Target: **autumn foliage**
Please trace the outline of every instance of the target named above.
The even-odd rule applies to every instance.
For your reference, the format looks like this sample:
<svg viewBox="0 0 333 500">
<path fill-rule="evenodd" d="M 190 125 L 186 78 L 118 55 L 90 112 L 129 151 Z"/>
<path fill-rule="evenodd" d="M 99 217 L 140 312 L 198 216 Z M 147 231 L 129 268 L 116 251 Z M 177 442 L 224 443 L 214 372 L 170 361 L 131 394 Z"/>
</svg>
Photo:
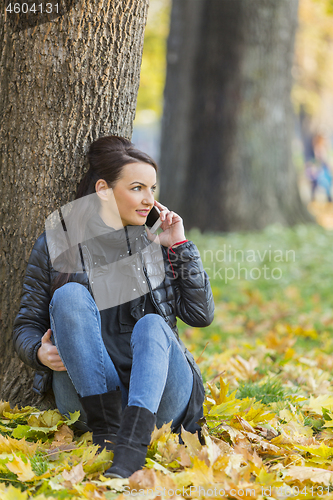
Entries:
<svg viewBox="0 0 333 500">
<path fill-rule="evenodd" d="M 193 230 L 188 236 L 197 243 L 206 269 L 211 268 L 210 275 L 216 306 L 215 320 L 210 327 L 201 329 L 180 325 L 181 336 L 196 356 L 206 384 L 206 396 L 202 426 L 205 444 L 201 444 L 196 436 L 183 430 L 181 444 L 178 435 L 172 434 L 168 424 L 154 431 L 148 452 L 145 469 L 137 472 L 128 479 L 106 479 L 102 474 L 111 464 L 112 452 L 99 452 L 92 442 L 90 433 L 81 434 L 73 427 L 80 414 L 74 413 L 68 420 L 55 410 L 43 411 L 31 407 L 13 408 L 6 402 L 0 403 L 0 500 L 52 499 L 109 499 L 145 495 L 149 498 L 300 498 L 333 498 L 333 389 L 331 384 L 333 363 L 333 314 L 331 304 L 332 264 L 331 233 L 320 227 L 310 225 L 287 229 L 272 225 L 259 234 L 203 235 Z M 267 265 L 270 271 L 278 266 L 282 273 L 279 280 L 265 277 L 244 280 L 244 274 L 226 282 L 220 278 L 228 267 L 237 269 L 239 256 L 243 256 L 242 266 L 249 270 Z M 214 261 L 220 271 L 213 276 Z M 233 251 L 223 253 L 216 253 L 223 248 Z M 234 249 L 242 249 L 243 253 L 233 254 Z M 256 261 L 247 258 L 254 254 Z"/>
</svg>

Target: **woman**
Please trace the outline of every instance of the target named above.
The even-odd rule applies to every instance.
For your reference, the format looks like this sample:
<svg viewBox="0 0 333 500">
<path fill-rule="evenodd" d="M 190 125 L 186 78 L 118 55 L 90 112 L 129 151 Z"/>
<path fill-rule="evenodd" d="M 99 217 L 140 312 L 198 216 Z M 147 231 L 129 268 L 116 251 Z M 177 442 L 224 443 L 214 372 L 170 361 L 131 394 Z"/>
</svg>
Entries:
<svg viewBox="0 0 333 500">
<path fill-rule="evenodd" d="M 76 241 L 69 250 L 60 249 L 60 240 L 51 226 L 37 239 L 30 256 L 24 282 L 20 308 L 14 323 L 14 344 L 19 357 L 26 363 L 37 370 L 33 389 L 42 395 L 51 384 L 58 409 L 64 414 L 78 410 L 93 433 L 93 442 L 115 452 L 112 467 L 104 474 L 109 477 L 128 477 L 143 466 L 153 427 L 172 421 L 172 432 L 179 432 L 181 425 L 190 432 L 201 431 L 197 421 L 201 418 L 204 392 L 200 371 L 191 355 L 179 338 L 176 323 L 176 315 L 191 326 L 204 327 L 213 322 L 214 304 L 208 277 L 203 268 L 199 253 L 193 242 L 186 240 L 181 217 L 154 200 L 157 166 L 149 156 L 136 149 L 130 141 L 116 136 L 101 137 L 91 144 L 88 153 L 89 169 L 78 186 L 75 203 L 83 203 L 66 218 L 59 208 L 62 229 L 68 241 Z M 154 206 L 159 207 L 162 231 L 157 239 L 145 225 L 148 214 Z M 112 268 L 116 269 L 114 276 L 122 280 L 103 279 L 103 272 Z M 66 225 L 71 223 L 76 236 L 69 234 Z M 159 250 L 162 257 L 162 268 L 156 256 Z M 134 263 L 136 275 L 128 271 Z M 140 292 L 132 283 L 139 283 Z M 83 266 L 79 272 L 76 264 Z"/>
</svg>

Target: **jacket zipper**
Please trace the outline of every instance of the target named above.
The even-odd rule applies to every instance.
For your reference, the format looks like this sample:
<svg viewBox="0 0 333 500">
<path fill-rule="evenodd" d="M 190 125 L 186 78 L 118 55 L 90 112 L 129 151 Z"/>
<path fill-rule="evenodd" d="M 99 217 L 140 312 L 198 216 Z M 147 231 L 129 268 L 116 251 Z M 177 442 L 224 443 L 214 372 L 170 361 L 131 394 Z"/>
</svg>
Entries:
<svg viewBox="0 0 333 500">
<path fill-rule="evenodd" d="M 161 309 L 159 305 L 156 301 L 153 295 L 153 293 L 150 281 L 148 276 L 147 271 L 142 260 L 143 259 L 141 259 L 143 270 L 148 284 L 149 290 L 149 294 L 154 305 L 159 312 L 162 317 L 167 321 L 167 317 Z"/>
<path fill-rule="evenodd" d="M 89 276 L 87 271 L 84 265 L 84 260 L 81 245 L 79 242 L 80 255 L 81 257 L 81 263 L 83 268 L 83 272 L 86 274 L 88 283 L 88 290 L 92 296 L 95 302 L 95 299 L 93 291 L 90 282 Z M 91 275 L 90 277 L 93 283 L 93 263 L 91 255 L 89 250 L 87 246 L 85 244 L 84 247 L 88 257 L 88 266 L 90 267 L 91 271 Z"/>
<path fill-rule="evenodd" d="M 144 263 L 143 258 L 141 253 L 139 253 L 142 266 L 148 285 L 149 289 L 149 293 L 152 301 L 154 305 L 159 312 L 162 317 L 166 320 L 166 316 L 165 315 L 155 300 L 153 296 L 152 288 Z M 131 257 L 132 253 L 128 235 L 128 231 L 126 226 L 124 226 L 127 243 L 129 254 Z"/>
<path fill-rule="evenodd" d="M 149 294 L 153 304 L 167 323 L 168 325 L 168 320 L 167 316 L 160 307 L 158 303 L 156 301 L 154 297 L 152 288 L 150 280 L 148 274 L 147 270 L 144 263 L 142 253 L 140 253 L 141 263 L 142 261 L 142 267 L 148 284 L 149 290 Z"/>
</svg>

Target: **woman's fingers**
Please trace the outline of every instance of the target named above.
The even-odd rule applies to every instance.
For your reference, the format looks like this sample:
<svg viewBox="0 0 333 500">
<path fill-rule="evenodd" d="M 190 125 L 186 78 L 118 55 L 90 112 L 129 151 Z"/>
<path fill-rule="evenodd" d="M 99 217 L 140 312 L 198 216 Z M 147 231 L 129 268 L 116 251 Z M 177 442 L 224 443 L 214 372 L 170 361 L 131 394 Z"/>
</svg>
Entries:
<svg viewBox="0 0 333 500">
<path fill-rule="evenodd" d="M 53 343 L 51 342 L 52 330 L 50 329 L 48 329 L 46 333 L 43 335 L 42 340 L 42 344 L 49 343 Z"/>
<path fill-rule="evenodd" d="M 179 220 L 179 216 L 174 212 L 172 211 L 168 213 L 167 217 L 170 224 L 172 224 L 178 221 Z"/>
<path fill-rule="evenodd" d="M 160 211 L 160 217 L 162 221 L 164 221 L 167 213 L 169 212 L 169 209 L 165 206 L 155 200 L 154 203 L 159 209 Z"/>
<path fill-rule="evenodd" d="M 56 346 L 54 346 L 49 348 L 48 355 L 48 360 L 53 369 L 57 371 L 62 371 L 60 370 L 67 369 L 64 366 L 57 349 Z"/>
<path fill-rule="evenodd" d="M 155 200 L 155 204 L 160 210 L 160 217 L 162 221 L 167 221 L 168 225 L 172 225 L 172 224 L 180 221 L 181 219 L 179 215 L 172 211 L 171 211 L 166 207 L 160 203 Z"/>
<path fill-rule="evenodd" d="M 155 204 L 160 210 L 160 216 L 162 221 L 167 220 L 170 226 L 173 223 L 177 222 L 182 219 L 179 215 L 172 211 L 171 211 L 165 206 L 155 200 Z"/>
<path fill-rule="evenodd" d="M 58 363 L 53 363 L 52 366 L 54 371 L 67 371 L 66 367 L 64 366 L 62 362 Z"/>
<path fill-rule="evenodd" d="M 155 205 L 161 210 L 167 210 L 168 212 L 168 208 L 156 200 L 154 200 L 154 205 Z"/>
<path fill-rule="evenodd" d="M 161 213 L 161 220 L 164 221 L 167 219 L 167 214 L 170 213 L 166 210 L 162 210 Z"/>
<path fill-rule="evenodd" d="M 155 200 L 154 203 L 156 207 L 160 209 L 160 218 L 162 222 L 161 226 L 162 232 L 158 235 L 160 244 L 166 247 L 170 247 L 177 242 L 185 240 L 185 236 L 183 223 L 183 219 L 176 213 L 170 210 L 166 207 L 160 203 Z"/>
<path fill-rule="evenodd" d="M 167 222 L 169 226 L 170 226 L 180 221 L 181 219 L 179 215 L 172 211 L 170 211 L 165 214 L 165 219 Z"/>
<path fill-rule="evenodd" d="M 47 340 L 48 334 L 46 339 L 42 340 L 42 344 L 38 351 L 37 356 L 41 363 L 55 371 L 67 371 L 62 361 L 58 352 L 57 347 L 52 344 L 51 341 Z M 46 333 L 44 336 L 45 337 Z"/>
</svg>

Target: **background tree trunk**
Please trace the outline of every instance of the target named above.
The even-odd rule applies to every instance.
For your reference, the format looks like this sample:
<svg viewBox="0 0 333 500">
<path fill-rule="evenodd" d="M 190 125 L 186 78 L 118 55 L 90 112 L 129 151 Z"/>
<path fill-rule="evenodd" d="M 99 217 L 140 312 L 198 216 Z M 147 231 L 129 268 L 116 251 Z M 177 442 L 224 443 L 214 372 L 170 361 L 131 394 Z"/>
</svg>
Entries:
<svg viewBox="0 0 333 500">
<path fill-rule="evenodd" d="M 161 185 L 160 200 L 184 217 L 185 228 L 197 227 L 203 230 L 229 231 L 234 230 L 260 229 L 271 223 L 279 222 L 286 225 L 312 219 L 301 202 L 297 185 L 296 173 L 291 161 L 291 145 L 293 126 L 290 96 L 292 82 L 291 73 L 298 4 L 296 0 L 178 0 L 173 0 L 168 48 L 168 59 L 161 147 Z"/>
<path fill-rule="evenodd" d="M 0 113 L 2 120 L 0 131 L 1 146 L 0 197 L 2 201 L 0 216 L 1 240 L 0 363 L 0 398 L 22 404 L 42 404 L 32 390 L 32 370 L 21 363 L 12 348 L 12 325 L 18 311 L 23 280 L 29 256 L 34 242 L 43 231 L 45 218 L 58 207 L 73 199 L 78 182 L 85 170 L 84 157 L 88 145 L 100 136 L 113 134 L 131 137 L 138 87 L 148 0 L 102 0 L 98 2 L 86 0 L 67 1 L 61 0 L 61 14 L 49 18 L 10 14 L 0 17 L 0 41 L 1 53 L 0 80 L 1 92 Z"/>
</svg>

